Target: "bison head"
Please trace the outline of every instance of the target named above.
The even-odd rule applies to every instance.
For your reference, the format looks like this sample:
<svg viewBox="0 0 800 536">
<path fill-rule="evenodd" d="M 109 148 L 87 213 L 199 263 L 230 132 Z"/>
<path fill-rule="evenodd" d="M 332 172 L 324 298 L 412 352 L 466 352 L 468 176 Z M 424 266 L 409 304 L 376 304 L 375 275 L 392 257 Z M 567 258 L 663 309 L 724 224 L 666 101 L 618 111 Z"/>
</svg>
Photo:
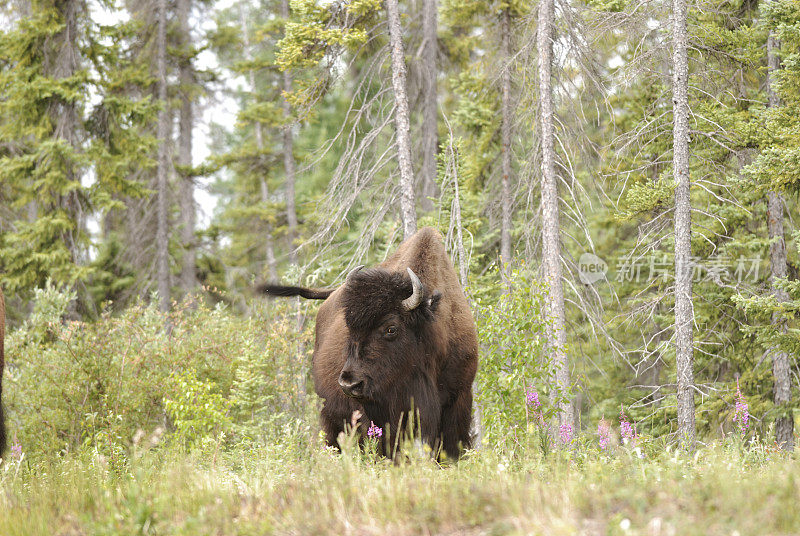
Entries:
<svg viewBox="0 0 800 536">
<path fill-rule="evenodd" d="M 345 363 L 338 380 L 342 390 L 346 395 L 360 400 L 376 402 L 392 394 L 394 387 L 398 385 L 417 368 L 423 368 L 433 361 L 426 358 L 426 349 L 431 347 L 428 341 L 430 324 L 434 319 L 441 297 L 441 293 L 427 289 L 411 269 L 407 268 L 407 274 L 392 272 L 379 268 L 362 270 L 357 269 L 349 275 L 343 289 L 343 301 L 345 320 L 349 334 Z"/>
</svg>

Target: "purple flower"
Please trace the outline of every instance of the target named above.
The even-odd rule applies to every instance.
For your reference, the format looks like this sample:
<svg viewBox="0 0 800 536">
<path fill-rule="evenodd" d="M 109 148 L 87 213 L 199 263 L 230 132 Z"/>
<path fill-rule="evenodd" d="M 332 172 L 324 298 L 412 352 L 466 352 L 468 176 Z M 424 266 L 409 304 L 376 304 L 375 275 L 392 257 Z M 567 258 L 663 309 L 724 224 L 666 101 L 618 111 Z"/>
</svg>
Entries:
<svg viewBox="0 0 800 536">
<path fill-rule="evenodd" d="M 738 378 L 737 380 L 737 388 L 733 421 L 738 427 L 741 433 L 745 434 L 749 425 L 749 405 L 740 390 Z"/>
<path fill-rule="evenodd" d="M 12 459 L 17 460 L 21 460 L 22 456 L 22 448 L 21 444 L 17 443 L 16 443 L 11 446 L 11 455 Z"/>
<path fill-rule="evenodd" d="M 637 436 L 635 426 L 631 424 L 628 418 L 624 412 L 624 406 L 620 413 L 620 434 L 624 443 L 626 444 L 631 443 L 635 443 Z"/>
<path fill-rule="evenodd" d="M 526 396 L 527 404 L 533 407 L 533 409 L 537 410 L 540 408 L 541 404 L 539 400 L 539 395 L 537 391 L 531 386 L 526 391 Z"/>
<path fill-rule="evenodd" d="M 609 423 L 605 419 L 601 419 L 598 423 L 597 431 L 599 438 L 599 445 L 601 450 L 605 450 L 609 447 L 610 443 L 610 439 L 611 428 Z"/>
<path fill-rule="evenodd" d="M 565 423 L 560 426 L 559 433 L 562 443 L 566 444 L 572 442 L 572 435 L 573 431 L 572 427 L 569 423 Z"/>
<path fill-rule="evenodd" d="M 376 426 L 374 422 L 370 421 L 370 425 L 367 431 L 368 437 L 375 439 L 382 437 L 383 431 L 381 427 Z"/>
</svg>

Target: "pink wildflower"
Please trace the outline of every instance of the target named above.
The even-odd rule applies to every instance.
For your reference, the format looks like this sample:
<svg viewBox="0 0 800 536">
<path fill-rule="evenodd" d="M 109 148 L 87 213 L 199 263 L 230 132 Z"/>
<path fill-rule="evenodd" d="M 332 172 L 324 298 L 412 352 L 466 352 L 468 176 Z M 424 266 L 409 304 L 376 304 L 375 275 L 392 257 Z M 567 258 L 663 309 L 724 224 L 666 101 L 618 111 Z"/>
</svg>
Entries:
<svg viewBox="0 0 800 536">
<path fill-rule="evenodd" d="M 745 434 L 749 426 L 749 406 L 745 398 L 741 392 L 738 379 L 737 380 L 737 388 L 733 421 L 738 426 L 739 430 L 742 434 Z"/>
<path fill-rule="evenodd" d="M 566 444 L 572 442 L 572 435 L 573 431 L 572 427 L 569 423 L 565 423 L 560 426 L 559 433 L 562 443 Z"/>
<path fill-rule="evenodd" d="M 637 436 L 636 432 L 635 427 L 629 420 L 624 411 L 624 406 L 620 413 L 620 434 L 624 443 L 626 444 L 631 443 L 635 443 Z"/>
<path fill-rule="evenodd" d="M 383 432 L 381 427 L 376 426 L 374 422 L 370 421 L 370 425 L 367 431 L 368 437 L 375 439 L 382 437 Z"/>
<path fill-rule="evenodd" d="M 536 410 L 540 409 L 541 404 L 539 400 L 539 395 L 537 391 L 533 387 L 529 387 L 526 391 L 526 396 L 527 404 L 531 406 Z"/>
<path fill-rule="evenodd" d="M 601 450 L 605 450 L 610 447 L 611 433 L 611 428 L 609 423 L 605 419 L 601 419 L 598 423 L 597 431 L 599 438 L 599 445 Z"/>
</svg>

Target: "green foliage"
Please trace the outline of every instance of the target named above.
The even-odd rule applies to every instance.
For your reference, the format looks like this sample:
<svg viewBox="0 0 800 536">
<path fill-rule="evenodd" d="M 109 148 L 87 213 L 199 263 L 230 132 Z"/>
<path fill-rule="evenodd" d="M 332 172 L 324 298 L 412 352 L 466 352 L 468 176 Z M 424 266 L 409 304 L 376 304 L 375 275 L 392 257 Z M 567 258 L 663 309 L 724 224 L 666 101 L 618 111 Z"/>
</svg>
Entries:
<svg viewBox="0 0 800 536">
<path fill-rule="evenodd" d="M 551 364 L 546 351 L 544 311 L 544 289 L 529 270 L 515 269 L 510 276 L 511 292 L 492 297 L 478 298 L 473 302 L 481 347 L 480 370 L 477 379 L 477 402 L 480 406 L 486 442 L 490 448 L 510 449 L 533 429 L 535 421 L 526 404 L 526 392 L 529 388 L 540 391 L 543 403 L 547 395 L 545 387 Z"/>
<path fill-rule="evenodd" d="M 320 4 L 314 0 L 293 0 L 290 6 L 300 21 L 287 23 L 285 36 L 278 45 L 277 65 L 282 69 L 305 68 L 316 66 L 326 55 L 338 48 L 352 50 L 366 42 L 368 35 L 363 25 L 366 18 L 373 17 L 382 4 L 379 0 L 356 0 L 348 2 L 340 12 Z"/>
<path fill-rule="evenodd" d="M 4 272 L 4 286 L 11 291 L 28 292 L 49 278 L 61 285 L 87 281 L 94 269 L 81 261 L 92 242 L 83 220 L 86 213 L 104 214 L 120 205 L 115 196 L 139 197 L 144 192 L 129 179 L 132 171 L 148 167 L 148 153 L 152 148 L 152 138 L 145 133 L 144 124 L 153 117 L 154 108 L 149 99 L 133 99 L 123 91 L 128 85 L 147 78 L 146 71 L 127 57 L 124 50 L 132 34 L 132 26 L 124 22 L 115 28 L 103 27 L 90 20 L 85 4 L 47 1 L 30 3 L 31 13 L 0 32 L 0 91 L 4 96 L 0 103 L 0 181 L 10 202 L 9 226 L 0 236 L 0 271 Z M 90 173 L 93 181 L 84 181 Z"/>
<path fill-rule="evenodd" d="M 228 414 L 230 410 L 231 403 L 218 392 L 214 391 L 215 385 L 207 380 L 201 381 L 197 379 L 192 371 L 173 372 L 169 379 L 171 394 L 164 401 L 164 408 L 168 417 L 175 426 L 174 440 L 183 445 L 191 445 L 206 437 L 220 438 L 231 427 L 231 420 Z"/>
<path fill-rule="evenodd" d="M 21 328 L 12 332 L 7 341 L 7 376 L 4 382 L 4 398 L 11 434 L 33 460 L 52 453 L 91 449 L 116 460 L 123 460 L 143 435 L 159 438 L 166 425 L 166 439 L 187 446 L 202 444 L 205 439 L 219 440 L 224 431 L 231 442 L 246 438 L 261 438 L 288 425 L 295 425 L 305 397 L 305 380 L 291 386 L 287 375 L 297 373 L 304 379 L 308 365 L 295 345 L 304 339 L 286 335 L 295 326 L 294 317 L 279 309 L 264 310 L 248 320 L 234 315 L 221 305 L 213 308 L 188 300 L 169 316 L 170 332 L 163 331 L 165 319 L 155 305 L 130 307 L 117 317 L 105 314 L 94 323 L 61 320 L 74 295 L 49 286 L 37 291 L 32 315 Z M 278 332 L 264 329 L 267 317 Z"/>
</svg>

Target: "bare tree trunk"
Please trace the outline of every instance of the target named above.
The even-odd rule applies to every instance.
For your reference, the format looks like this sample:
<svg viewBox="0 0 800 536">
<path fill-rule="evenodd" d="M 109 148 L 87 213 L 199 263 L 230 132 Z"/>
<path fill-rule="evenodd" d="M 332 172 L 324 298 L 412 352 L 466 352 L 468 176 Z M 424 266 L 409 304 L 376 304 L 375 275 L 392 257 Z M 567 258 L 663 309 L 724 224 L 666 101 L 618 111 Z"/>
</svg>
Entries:
<svg viewBox="0 0 800 536">
<path fill-rule="evenodd" d="M 290 263 L 294 265 L 297 261 L 295 249 L 296 249 L 295 241 L 297 237 L 297 225 L 298 227 L 295 198 L 296 165 L 293 153 L 293 123 L 291 119 L 291 106 L 284 95 L 282 102 L 285 123 L 283 129 L 283 155 L 286 185 L 286 199 L 288 230 L 289 252 Z M 292 91 L 293 81 L 291 72 L 287 69 L 282 74 L 283 92 L 287 94 Z M 284 20 L 288 21 L 290 14 L 289 0 L 282 0 L 281 9 Z"/>
<path fill-rule="evenodd" d="M 388 19 L 392 73 L 392 82 L 395 95 L 395 105 L 394 110 L 396 129 L 396 140 L 400 172 L 401 202 L 401 215 L 404 234 L 404 238 L 410 237 L 417 229 L 416 218 L 414 182 L 411 153 L 409 112 L 406 84 L 406 69 L 399 11 L 398 0 L 385 0 Z"/>
<path fill-rule="evenodd" d="M 508 271 L 511 260 L 511 215 L 512 205 L 510 181 L 511 173 L 511 123 L 512 119 L 511 102 L 511 78 L 510 14 L 507 7 L 501 15 L 501 44 L 505 62 L 502 73 L 502 102 L 501 121 L 502 155 L 502 196 L 501 200 L 502 208 L 500 258 L 502 266 L 501 272 L 506 288 L 506 292 L 510 292 Z"/>
<path fill-rule="evenodd" d="M 295 191 L 296 173 L 296 164 L 293 152 L 294 146 L 292 112 L 287 96 L 293 90 L 293 79 L 292 74 L 288 69 L 282 72 L 282 80 L 284 95 L 282 106 L 284 116 L 283 137 L 283 157 L 285 174 L 286 202 L 288 227 L 289 259 L 291 264 L 297 266 L 296 244 L 298 223 L 296 209 L 296 195 Z M 306 405 L 305 389 L 306 385 L 305 362 L 306 349 L 302 336 L 298 343 L 298 361 L 301 365 L 298 377 L 298 389 L 299 403 L 302 411 Z M 302 333 L 305 319 L 300 298 L 295 299 L 295 322 L 298 333 Z M 281 0 L 281 14 L 285 21 L 289 21 L 290 13 L 289 0 Z"/>
<path fill-rule="evenodd" d="M 460 283 L 467 295 L 468 275 L 469 267 L 464 244 L 460 200 L 460 191 L 458 173 L 458 160 L 459 156 L 452 144 L 452 131 L 449 146 L 449 155 L 452 159 L 454 194 L 452 208 L 455 221 L 455 232 L 456 248 L 458 256 L 458 264 Z M 477 400 L 479 396 L 479 386 L 476 380 L 472 383 L 474 408 L 472 413 L 471 430 L 473 441 L 473 448 L 477 450 L 481 449 L 484 433 L 482 422 L 482 411 L 480 402 Z M 469 296 L 466 298 L 470 301 Z"/>
<path fill-rule="evenodd" d="M 158 114 L 157 136 L 158 140 L 157 173 L 157 224 L 156 243 L 157 277 L 161 312 L 168 312 L 170 308 L 170 281 L 168 241 L 168 157 L 169 115 L 167 99 L 166 33 L 167 25 L 167 17 L 166 0 L 158 0 L 157 7 L 157 27 L 156 46 L 157 50 L 156 63 L 156 70 L 157 96 L 162 106 Z"/>
<path fill-rule="evenodd" d="M 274 247 L 271 224 L 267 222 L 264 241 L 268 276 L 271 281 L 277 281 L 277 265 L 274 251 Z M 246 14 L 242 6 L 240 9 L 240 20 L 244 42 L 244 54 L 245 58 L 248 62 L 252 61 L 252 56 L 248 31 Z M 266 177 L 264 173 L 259 173 L 259 181 L 261 200 L 265 208 L 269 206 L 269 190 Z M 259 154 L 259 161 L 264 148 L 263 129 L 261 122 L 255 120 L 254 127 L 256 142 L 256 148 Z M 256 95 L 257 91 L 255 79 L 254 70 L 250 69 L 248 72 L 248 81 L 252 95 Z"/>
<path fill-rule="evenodd" d="M 423 62 L 422 151 L 421 189 L 422 197 L 420 201 L 423 210 L 428 211 L 433 209 L 431 198 L 436 195 L 436 184 L 435 179 L 437 172 L 438 135 L 437 56 L 438 45 L 437 22 L 437 0 L 423 0 L 422 6 L 423 12 L 423 46 L 422 50 Z"/>
<path fill-rule="evenodd" d="M 192 88 L 194 80 L 193 66 L 191 60 L 182 56 L 180 66 L 181 106 L 179 124 L 179 148 L 177 162 L 183 169 L 180 178 L 181 245 L 183 252 L 181 267 L 181 286 L 184 292 L 189 293 L 196 285 L 196 249 L 194 236 L 196 220 L 193 176 L 186 170 L 192 167 L 192 135 L 194 119 L 193 115 Z M 177 9 L 183 53 L 187 55 L 191 42 L 191 35 L 188 21 L 190 9 L 190 0 L 178 0 Z"/>
<path fill-rule="evenodd" d="M 460 200 L 460 189 L 458 179 L 458 163 L 457 161 L 458 155 L 452 150 L 453 162 L 453 176 L 454 190 L 453 211 L 455 219 L 456 243 L 459 260 L 459 274 L 462 287 L 466 292 L 468 281 L 468 262 L 464 245 Z"/>
<path fill-rule="evenodd" d="M 569 398 L 570 374 L 566 356 L 565 310 L 560 253 L 560 240 L 559 201 L 555 163 L 554 135 L 554 120 L 552 78 L 554 20 L 554 0 L 542 0 L 539 6 L 537 39 L 539 87 L 539 106 L 542 154 L 542 177 L 541 192 L 542 214 L 543 266 L 548 287 L 546 303 L 548 322 L 547 336 L 553 361 L 555 385 L 552 397 L 558 401 L 559 411 L 558 418 L 561 425 L 574 425 L 574 414 L 572 402 Z"/>
<path fill-rule="evenodd" d="M 2 381 L 5 361 L 4 354 L 5 324 L 5 307 L 4 296 L 1 287 L 0 290 L 0 455 L 3 455 L 7 445 L 5 422 L 2 401 Z"/>
<path fill-rule="evenodd" d="M 693 360 L 693 325 L 691 239 L 691 214 L 689 158 L 688 60 L 687 0 L 673 0 L 673 94 L 674 120 L 673 157 L 674 179 L 676 185 L 675 194 L 674 234 L 675 240 L 675 320 L 678 430 L 682 447 L 689 449 L 694 449 L 695 433 Z"/>
<path fill-rule="evenodd" d="M 776 442 L 785 450 L 791 452 L 794 448 L 794 437 L 793 433 L 794 423 L 791 410 L 785 407 L 791 403 L 791 386 L 790 357 L 788 353 L 774 347 L 771 351 L 774 387 L 773 392 L 775 406 L 786 411 L 786 415 L 776 418 Z M 790 301 L 787 291 L 775 287 L 777 280 L 786 278 L 788 273 L 783 221 L 783 198 L 778 192 L 768 192 L 768 227 L 770 242 L 770 255 L 772 284 L 776 299 L 780 302 Z M 770 31 L 767 42 L 768 76 L 767 87 L 769 108 L 776 108 L 780 106 L 780 98 L 772 87 L 774 75 L 781 67 L 779 58 L 776 53 L 780 46 L 776 36 Z M 787 326 L 785 321 L 776 312 L 773 316 L 773 322 L 783 334 L 787 332 Z"/>
</svg>

